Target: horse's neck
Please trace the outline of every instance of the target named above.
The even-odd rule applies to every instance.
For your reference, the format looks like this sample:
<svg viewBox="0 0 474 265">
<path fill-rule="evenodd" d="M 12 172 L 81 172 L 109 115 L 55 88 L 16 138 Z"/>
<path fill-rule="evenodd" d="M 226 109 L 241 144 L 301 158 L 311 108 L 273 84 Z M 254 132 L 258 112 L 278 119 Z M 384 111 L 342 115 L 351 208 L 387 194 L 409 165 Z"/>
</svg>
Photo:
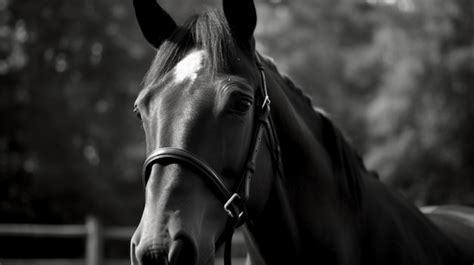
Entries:
<svg viewBox="0 0 474 265">
<path fill-rule="evenodd" d="M 300 239 L 297 224 L 289 204 L 280 179 L 275 179 L 273 191 L 269 199 L 270 208 L 269 206 L 261 216 L 265 216 L 256 223 L 251 221 L 244 229 L 244 234 L 247 244 L 249 257 L 252 265 L 280 264 L 290 264 L 296 261 L 294 257 L 299 257 Z"/>
<path fill-rule="evenodd" d="M 319 260 L 329 263 L 340 264 L 344 263 L 345 257 L 350 256 L 347 252 L 352 252 L 352 242 L 356 237 L 351 226 L 355 222 L 350 222 L 348 216 L 339 204 L 338 189 L 329 157 L 318 138 L 317 128 L 311 126 L 301 115 L 300 104 L 308 104 L 304 98 L 299 99 L 290 91 L 285 91 L 285 84 L 280 82 L 278 73 L 269 71 L 268 83 L 270 96 L 272 101 L 272 115 L 280 142 L 285 174 L 284 178 L 277 180 L 267 208 L 256 223 L 249 229 L 253 235 L 263 257 L 270 263 L 299 263 L 294 261 L 299 258 L 302 262 L 308 259 L 313 260 L 316 255 Z"/>
<path fill-rule="evenodd" d="M 342 207 L 334 205 L 328 207 L 327 203 L 315 198 L 294 195 L 294 193 L 309 193 L 305 190 L 289 192 L 287 183 L 283 184 L 283 180 L 277 179 L 266 209 L 261 213 L 260 217 L 248 226 L 252 236 L 250 245 L 253 264 L 263 264 L 257 261 L 264 259 L 269 264 L 299 264 L 316 258 L 324 264 L 354 264 L 345 258 L 354 257 L 353 252 L 357 252 L 354 231 L 343 215 L 336 211 Z"/>
<path fill-rule="evenodd" d="M 301 238 L 299 234 L 299 226 L 291 208 L 289 203 L 288 198 L 280 179 L 276 179 L 267 206 L 258 219 L 247 224 L 246 239 L 249 250 L 250 257 L 252 261 L 252 265 L 259 264 L 294 264 L 301 257 L 300 253 L 300 249 Z"/>
<path fill-rule="evenodd" d="M 303 118 L 303 110 L 299 106 L 306 104 L 305 99 L 287 88 L 276 70 L 269 73 L 269 91 L 272 102 L 272 114 L 280 141 L 285 172 L 281 187 L 274 192 L 267 208 L 258 222 L 252 227 L 251 231 L 263 257 L 270 263 L 295 263 L 294 258 L 314 260 L 316 258 L 323 263 L 332 264 L 359 264 L 363 263 L 396 264 L 415 264 L 421 260 L 436 260 L 431 264 L 437 264 L 443 255 L 450 256 L 452 251 L 439 231 L 412 205 L 368 175 L 362 178 L 363 192 L 360 209 L 351 209 L 341 201 L 338 192 L 337 179 L 328 155 L 320 142 L 321 134 L 316 127 Z M 436 252 L 429 256 L 430 251 Z M 427 239 L 431 242 L 422 242 Z"/>
<path fill-rule="evenodd" d="M 377 180 L 369 178 L 365 179 L 365 192 L 363 196 L 363 200 L 361 213 L 363 222 L 362 232 L 364 236 L 362 244 L 365 262 L 369 264 L 375 260 L 379 261 L 380 264 L 451 264 L 459 258 L 457 250 L 444 234 L 419 211 L 413 204 L 396 192 L 390 189 Z"/>
</svg>

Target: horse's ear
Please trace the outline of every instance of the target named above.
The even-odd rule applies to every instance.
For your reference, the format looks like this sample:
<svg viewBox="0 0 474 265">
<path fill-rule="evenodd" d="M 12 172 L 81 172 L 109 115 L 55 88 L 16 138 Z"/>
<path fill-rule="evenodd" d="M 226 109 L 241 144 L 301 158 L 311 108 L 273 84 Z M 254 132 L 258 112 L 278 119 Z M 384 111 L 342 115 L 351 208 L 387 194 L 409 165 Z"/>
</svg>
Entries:
<svg viewBox="0 0 474 265">
<path fill-rule="evenodd" d="M 256 25 L 257 20 L 257 16 L 255 6 L 253 0 L 223 0 L 223 8 L 225 16 L 227 20 L 233 36 L 236 41 L 241 47 L 246 48 L 251 48 L 253 35 Z"/>
<path fill-rule="evenodd" d="M 160 6 L 155 0 L 133 0 L 135 12 L 139 25 L 144 36 L 149 43 L 156 48 L 157 48 L 176 30 L 177 26 L 175 22 Z"/>
</svg>

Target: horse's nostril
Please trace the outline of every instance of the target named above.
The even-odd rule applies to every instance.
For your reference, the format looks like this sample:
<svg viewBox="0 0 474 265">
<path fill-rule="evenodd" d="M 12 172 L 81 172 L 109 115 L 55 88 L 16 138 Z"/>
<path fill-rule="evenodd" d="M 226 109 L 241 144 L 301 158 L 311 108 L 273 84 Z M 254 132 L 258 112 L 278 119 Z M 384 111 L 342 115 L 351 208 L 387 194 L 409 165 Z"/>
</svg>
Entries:
<svg viewBox="0 0 474 265">
<path fill-rule="evenodd" d="M 175 239 L 171 244 L 169 255 L 169 260 L 171 265 L 180 265 L 197 264 L 197 254 L 196 247 L 190 239 L 186 237 L 180 237 Z"/>
<path fill-rule="evenodd" d="M 162 250 L 149 250 L 143 255 L 142 260 L 142 264 L 145 265 L 167 265 L 169 264 L 168 260 L 168 256 L 166 252 Z"/>
</svg>

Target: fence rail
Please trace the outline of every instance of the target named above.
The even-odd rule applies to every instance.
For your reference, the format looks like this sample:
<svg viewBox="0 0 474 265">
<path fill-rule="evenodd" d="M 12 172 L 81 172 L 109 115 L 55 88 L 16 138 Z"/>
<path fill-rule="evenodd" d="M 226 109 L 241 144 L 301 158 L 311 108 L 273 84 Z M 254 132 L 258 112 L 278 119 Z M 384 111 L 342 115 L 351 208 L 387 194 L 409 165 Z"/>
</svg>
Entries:
<svg viewBox="0 0 474 265">
<path fill-rule="evenodd" d="M 84 259 L 29 259 L 25 260 L 13 259 L 3 259 L 0 255 L 0 265 L 108 265 L 110 264 L 127 265 L 131 263 L 127 260 L 111 259 L 104 260 L 103 254 L 104 244 L 104 240 L 108 239 L 128 241 L 131 237 L 135 228 L 133 227 L 102 227 L 101 222 L 95 217 L 91 216 L 86 219 L 85 224 L 71 225 L 15 224 L 0 224 L 0 236 L 36 237 L 71 238 L 85 238 L 85 255 Z M 245 249 L 244 240 L 241 233 L 237 233 L 234 237 L 233 242 L 235 249 L 240 250 Z M 234 257 L 233 264 L 245 264 L 245 260 L 243 256 Z M 222 264 L 222 259 L 217 259 L 215 264 Z"/>
<path fill-rule="evenodd" d="M 18 259 L 0 259 L 0 265 L 87 265 L 86 261 L 83 259 L 28 259 L 24 260 Z M 103 265 L 130 265 L 130 261 L 123 259 L 109 259 L 104 261 Z"/>
</svg>

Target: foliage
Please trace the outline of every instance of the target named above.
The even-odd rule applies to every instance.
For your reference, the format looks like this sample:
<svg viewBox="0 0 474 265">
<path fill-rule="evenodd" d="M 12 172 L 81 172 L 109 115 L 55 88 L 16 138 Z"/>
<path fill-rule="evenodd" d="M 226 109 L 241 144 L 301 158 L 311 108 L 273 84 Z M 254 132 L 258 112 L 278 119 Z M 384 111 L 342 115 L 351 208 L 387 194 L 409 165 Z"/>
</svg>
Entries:
<svg viewBox="0 0 474 265">
<path fill-rule="evenodd" d="M 145 44 L 130 13 L 132 3 L 113 1 L 81 1 L 67 2 L 58 1 L 3 1 L 3 11 L 7 18 L 3 26 L 7 34 L 2 39 L 2 53 L 6 55 L 2 61 L 2 92 L 5 96 L 2 101 L 2 114 L 8 122 L 2 130 L 2 165 L 1 186 L 3 190 L 0 208 L 2 221 L 67 222 L 81 222 L 85 214 L 95 213 L 115 222 L 130 222 L 132 215 L 135 220 L 140 210 L 141 192 L 139 175 L 142 152 L 139 124 L 131 113 L 134 97 L 138 90 L 141 78 L 152 56 L 152 49 Z"/>
<path fill-rule="evenodd" d="M 471 156 L 474 147 L 472 143 L 473 95 L 471 91 L 474 75 L 474 45 L 473 40 L 474 26 L 472 15 L 474 8 L 472 1 L 410 0 L 371 0 L 366 2 L 346 0 L 323 0 L 315 1 L 293 0 L 287 5 L 261 5 L 261 15 L 265 20 L 260 26 L 259 37 L 261 44 L 313 97 L 317 105 L 323 106 L 346 131 L 356 147 L 361 150 L 369 167 L 377 170 L 384 181 L 398 188 L 418 204 L 455 203 L 474 204 L 474 183 Z"/>
<path fill-rule="evenodd" d="M 471 0 L 444 1 L 440 0 L 317 0 L 262 0 L 258 2 L 259 23 L 256 34 L 259 49 L 275 58 L 276 63 L 313 96 L 315 104 L 327 110 L 361 152 L 370 168 L 379 170 L 382 180 L 398 188 L 420 204 L 454 202 L 473 204 L 474 140 L 473 111 L 474 56 L 472 11 L 474 4 Z M 130 1 L 98 0 L 67 1 L 51 0 L 22 1 L 0 0 L 0 105 L 2 122 L 0 128 L 0 222 L 82 222 L 85 214 L 96 213 L 109 223 L 137 223 L 142 205 L 140 169 L 144 153 L 142 132 L 130 109 L 142 78 L 153 56 L 153 51 L 145 42 L 138 30 Z M 202 4 L 218 5 L 221 1 L 160 1 L 181 22 Z"/>
</svg>

